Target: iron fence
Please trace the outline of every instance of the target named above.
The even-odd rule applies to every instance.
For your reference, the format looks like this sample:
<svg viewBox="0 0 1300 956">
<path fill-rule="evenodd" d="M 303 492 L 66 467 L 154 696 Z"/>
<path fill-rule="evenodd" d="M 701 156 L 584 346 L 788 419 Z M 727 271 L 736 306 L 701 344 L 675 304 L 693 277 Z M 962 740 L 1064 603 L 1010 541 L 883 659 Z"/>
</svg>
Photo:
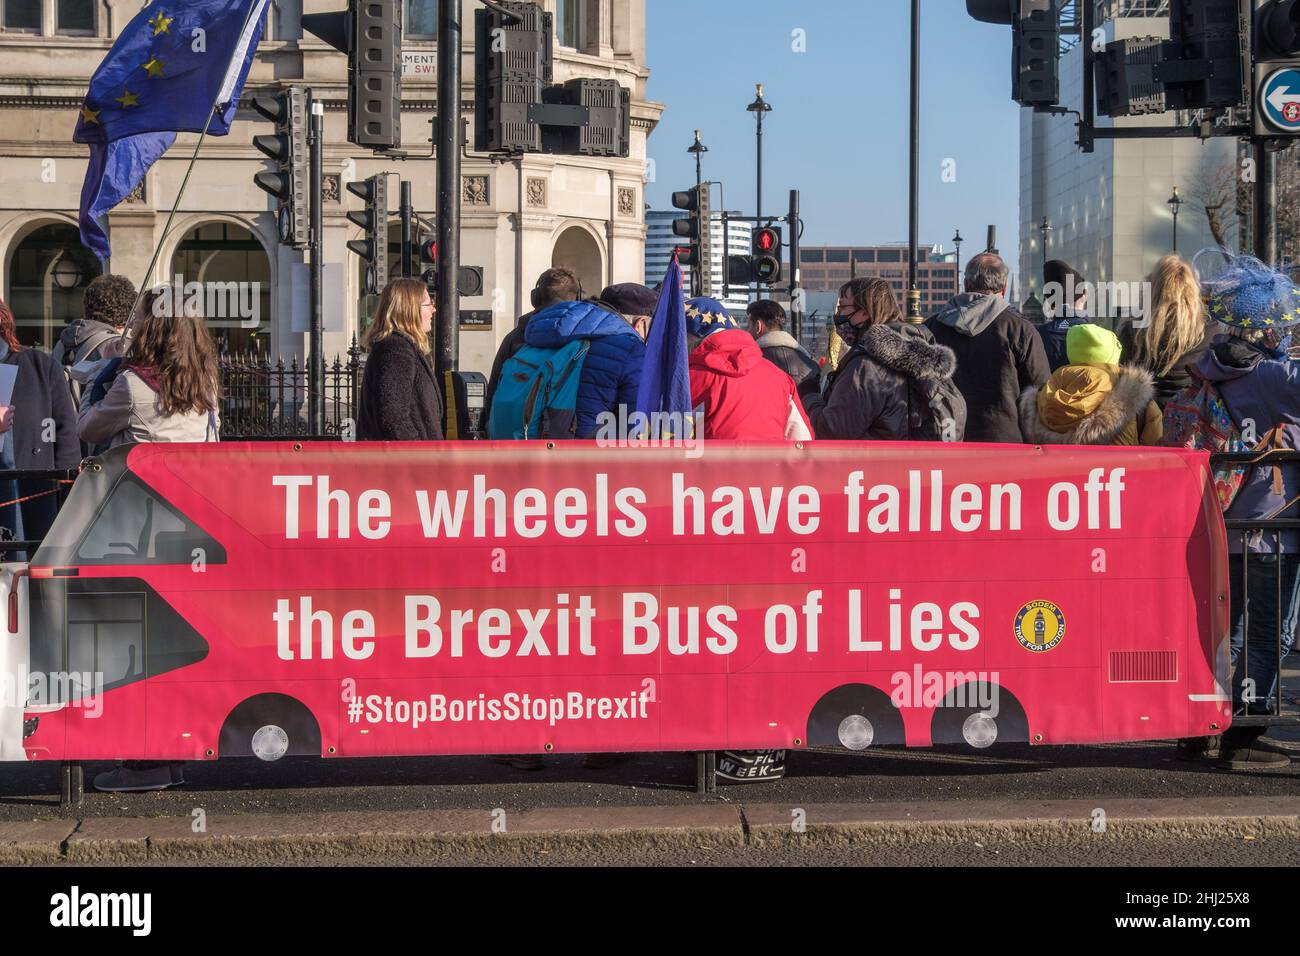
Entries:
<svg viewBox="0 0 1300 956">
<path fill-rule="evenodd" d="M 281 358 L 272 364 L 266 357 L 223 353 L 220 358 L 221 397 L 220 401 L 221 439 L 227 441 L 297 438 L 334 440 L 355 438 L 356 413 L 364 358 L 354 337 L 345 357 L 337 355 L 326 364 L 323 384 L 325 414 L 320 434 L 311 435 L 308 422 L 309 374 L 307 366 L 294 357 L 287 363 Z"/>
</svg>

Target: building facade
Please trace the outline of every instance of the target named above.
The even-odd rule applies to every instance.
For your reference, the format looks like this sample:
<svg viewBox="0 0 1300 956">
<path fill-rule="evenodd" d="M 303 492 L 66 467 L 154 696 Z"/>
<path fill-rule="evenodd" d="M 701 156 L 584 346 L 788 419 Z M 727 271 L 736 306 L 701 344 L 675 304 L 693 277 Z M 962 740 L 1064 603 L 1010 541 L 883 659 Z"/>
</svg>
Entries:
<svg viewBox="0 0 1300 956">
<path fill-rule="evenodd" d="M 1168 205 L 1176 186 L 1184 202 L 1177 220 L 1177 250 L 1186 257 L 1216 243 L 1202 200 L 1211 191 L 1236 162 L 1237 141 L 1231 138 L 1097 139 L 1093 154 L 1081 153 L 1076 143 L 1075 117 L 1042 114 L 1021 110 L 1020 289 L 1027 312 L 1036 312 L 1042 297 L 1042 266 L 1047 259 L 1065 259 L 1091 282 L 1125 284 L 1142 282 L 1159 258 L 1175 249 L 1173 206 Z M 1109 40 L 1148 36 L 1169 38 L 1168 0 L 1106 0 L 1097 3 L 1099 19 Z M 1061 67 L 1061 102 L 1073 110 L 1082 102 L 1082 50 L 1076 45 L 1063 56 Z M 1168 126 L 1176 122 L 1176 113 L 1111 119 L 1098 115 L 1098 126 Z M 1126 313 L 1124 305 L 1113 295 L 1110 312 Z"/>
<path fill-rule="evenodd" d="M 732 287 L 728 296 L 724 294 L 724 276 L 727 255 L 750 255 L 753 223 L 729 220 L 725 233 L 720 211 L 711 216 L 710 273 L 710 295 L 736 314 L 743 314 L 752 296 L 747 287 Z M 689 242 L 673 234 L 672 222 L 685 216 L 681 210 L 661 211 L 651 210 L 646 212 L 646 239 L 644 273 L 644 283 L 652 288 L 662 281 L 675 249 Z M 683 269 L 685 282 L 684 291 L 688 297 L 696 295 L 691 269 Z"/>
<path fill-rule="evenodd" d="M 308 86 L 325 108 L 325 355 L 341 354 L 368 319 L 375 300 L 363 294 L 363 264 L 345 245 L 362 234 L 345 216 L 363 206 L 345 184 L 389 172 L 391 212 L 396 215 L 398 178 L 411 181 L 416 211 L 431 222 L 436 215 L 436 163 L 429 156 L 437 102 L 436 71 L 426 67 L 403 78 L 402 147 L 419 158 L 392 160 L 346 142 L 347 58 L 301 29 L 302 14 L 337 11 L 342 0 L 273 0 L 231 135 L 205 139 L 169 231 L 164 232 L 198 137 L 183 133 L 138 189 L 108 217 L 112 254 L 107 270 L 150 285 L 181 275 L 187 282 L 255 284 L 255 317 L 208 318 L 223 348 L 287 360 L 305 355 L 308 299 L 306 254 L 278 244 L 273 200 L 254 185 L 254 174 L 272 167 L 252 145 L 253 136 L 275 131 L 249 107 L 248 97 L 292 85 Z M 503 159 L 467 152 L 462 171 L 461 263 L 484 267 L 483 295 L 462 300 L 461 368 L 487 371 L 500 339 L 529 308 L 529 294 L 539 273 L 557 264 L 574 268 L 588 289 L 641 278 L 644 264 L 644 179 L 646 142 L 663 108 L 646 100 L 645 0 L 540 0 L 556 16 L 555 83 L 578 77 L 613 78 L 632 92 L 631 153 L 627 159 L 540 155 Z M 119 32 L 144 6 L 143 0 L 0 0 L 0 290 L 17 315 L 22 341 L 50 346 L 67 320 L 79 316 L 83 287 L 102 267 L 78 242 L 77 213 L 88 153 L 70 140 L 91 76 Z M 404 0 L 404 51 L 437 55 L 437 0 Z M 460 4 L 465 43 L 460 111 L 473 117 L 474 0 L 447 0 Z"/>
<path fill-rule="evenodd" d="M 876 246 L 803 246 L 800 251 L 801 266 L 800 273 L 801 285 L 808 292 L 838 292 L 843 284 L 856 277 L 878 277 L 889 282 L 902 309 L 906 312 L 906 298 L 909 268 L 909 248 L 907 244 L 889 244 Z M 928 316 L 934 314 L 958 292 L 958 265 L 955 253 L 945 252 L 942 246 L 921 245 L 921 260 L 918 264 L 918 288 L 921 294 L 921 314 Z"/>
</svg>

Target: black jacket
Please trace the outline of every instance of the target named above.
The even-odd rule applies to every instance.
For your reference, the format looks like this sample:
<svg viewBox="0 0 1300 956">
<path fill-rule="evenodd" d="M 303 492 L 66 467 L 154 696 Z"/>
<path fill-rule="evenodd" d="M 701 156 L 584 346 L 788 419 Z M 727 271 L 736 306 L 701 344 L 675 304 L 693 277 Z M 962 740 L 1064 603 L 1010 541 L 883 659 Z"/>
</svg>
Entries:
<svg viewBox="0 0 1300 956">
<path fill-rule="evenodd" d="M 807 378 L 820 376 L 820 367 L 800 344 L 789 333 L 782 331 L 771 331 L 758 338 L 756 343 L 762 352 L 764 358 L 785 372 L 798 385 L 802 384 Z"/>
<path fill-rule="evenodd" d="M 909 378 L 948 378 L 954 374 L 956 362 L 952 350 L 936 344 L 934 337 L 925 327 L 892 322 L 866 328 L 839 367 L 828 380 L 823 394 L 805 396 L 804 405 L 816 438 L 822 440 L 914 440 L 913 425 L 919 421 L 920 412 L 911 410 Z"/>
<path fill-rule="evenodd" d="M 373 344 L 366 362 L 362 379 L 358 428 L 358 439 L 366 441 L 443 441 L 443 406 L 434 371 L 428 358 L 405 335 L 394 333 Z"/>
<path fill-rule="evenodd" d="M 1023 439 L 1020 427 L 1018 403 L 1023 390 L 1042 388 L 1051 374 L 1042 340 L 1034 327 L 999 296 L 965 293 L 954 298 L 942 311 L 925 322 L 937 342 L 952 349 L 958 365 L 953 380 L 967 403 L 966 442 L 1021 443 Z"/>
<path fill-rule="evenodd" d="M 77 418 L 64 370 L 48 353 L 32 348 L 25 348 L 16 353 L 9 351 L 2 363 L 18 367 L 12 402 L 14 408 L 12 434 L 16 470 L 75 469 L 82 458 L 82 448 L 77 432 Z M 43 495 L 21 504 L 25 536 L 33 541 L 45 536 L 57 512 L 56 495 Z M 19 496 L 38 495 L 53 488 L 49 480 L 18 481 Z M 47 425 L 53 426 L 53 441 L 47 441 L 50 431 Z"/>
<path fill-rule="evenodd" d="M 3 360 L 3 364 L 18 366 L 12 402 L 14 409 L 13 437 L 16 469 L 23 470 L 73 469 L 81 460 L 81 447 L 77 432 L 76 413 L 63 369 L 48 353 L 32 348 L 25 348 L 16 353 L 11 351 Z M 46 426 L 47 420 L 53 424 L 53 441 L 45 441 L 50 433 Z"/>
<path fill-rule="evenodd" d="M 1075 318 L 1063 317 L 1058 319 L 1050 319 L 1037 326 L 1036 329 L 1042 341 L 1050 369 L 1054 372 L 1068 363 L 1066 340 L 1069 329 L 1077 325 L 1090 324 L 1091 319 L 1080 317 Z"/>
<path fill-rule="evenodd" d="M 500 380 L 504 363 L 526 346 L 525 333 L 528 322 L 537 312 L 531 312 L 519 318 L 515 327 L 503 339 L 494 360 L 487 385 L 483 418 L 484 424 L 490 421 L 492 401 Z"/>
<path fill-rule="evenodd" d="M 1181 391 L 1195 384 L 1199 385 L 1199 380 L 1194 379 L 1190 370 L 1212 346 L 1213 336 L 1207 332 L 1198 345 L 1179 359 L 1167 374 L 1155 377 L 1155 400 L 1162 409 Z M 1138 364 L 1135 345 L 1135 331 L 1131 323 L 1127 323 L 1119 330 L 1118 335 L 1122 348 L 1122 360 L 1127 364 Z M 1153 373 L 1153 369 L 1143 366 Z"/>
</svg>

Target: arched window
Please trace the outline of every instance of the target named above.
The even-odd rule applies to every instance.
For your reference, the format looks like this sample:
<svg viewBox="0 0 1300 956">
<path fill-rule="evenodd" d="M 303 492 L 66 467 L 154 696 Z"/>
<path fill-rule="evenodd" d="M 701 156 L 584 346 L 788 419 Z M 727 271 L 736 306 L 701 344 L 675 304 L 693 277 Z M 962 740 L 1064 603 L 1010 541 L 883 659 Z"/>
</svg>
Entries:
<svg viewBox="0 0 1300 956">
<path fill-rule="evenodd" d="M 65 325 L 83 316 L 82 296 L 86 285 L 103 271 L 97 258 L 82 246 L 76 226 L 59 223 L 39 227 L 26 236 L 13 250 L 7 268 L 8 285 L 5 300 L 15 315 L 19 340 L 24 345 L 50 349 Z"/>
<path fill-rule="evenodd" d="M 185 297 L 202 294 L 205 318 L 220 350 L 234 354 L 270 357 L 271 301 L 270 262 L 264 247 L 250 231 L 235 224 L 212 221 L 187 232 L 172 258 L 171 277 L 181 276 Z"/>
</svg>

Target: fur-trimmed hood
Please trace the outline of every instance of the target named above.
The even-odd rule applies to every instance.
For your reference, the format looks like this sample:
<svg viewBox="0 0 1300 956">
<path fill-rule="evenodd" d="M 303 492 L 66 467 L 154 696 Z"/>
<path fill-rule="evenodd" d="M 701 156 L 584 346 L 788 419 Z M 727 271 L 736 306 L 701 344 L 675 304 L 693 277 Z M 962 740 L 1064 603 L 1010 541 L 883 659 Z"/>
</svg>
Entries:
<svg viewBox="0 0 1300 956">
<path fill-rule="evenodd" d="M 1150 372 L 1133 366 L 1081 366 L 1067 365 L 1057 371 L 1042 390 L 1030 389 L 1023 392 L 1019 401 L 1020 425 L 1025 442 L 1038 444 L 1113 445 L 1130 425 L 1140 429 L 1140 421 L 1154 397 L 1153 377 Z M 1045 424 L 1044 415 L 1059 422 L 1070 421 L 1070 426 L 1064 430 L 1057 430 Z"/>
<path fill-rule="evenodd" d="M 756 343 L 760 349 L 780 348 L 801 349 L 798 341 L 789 333 L 783 330 L 771 330 L 756 339 Z"/>
<path fill-rule="evenodd" d="M 887 323 L 869 326 L 862 332 L 855 347 L 886 367 L 915 379 L 938 379 L 951 378 L 956 368 L 956 357 L 952 349 L 934 342 L 930 333 L 921 326 L 906 326 L 900 323 Z"/>
</svg>

